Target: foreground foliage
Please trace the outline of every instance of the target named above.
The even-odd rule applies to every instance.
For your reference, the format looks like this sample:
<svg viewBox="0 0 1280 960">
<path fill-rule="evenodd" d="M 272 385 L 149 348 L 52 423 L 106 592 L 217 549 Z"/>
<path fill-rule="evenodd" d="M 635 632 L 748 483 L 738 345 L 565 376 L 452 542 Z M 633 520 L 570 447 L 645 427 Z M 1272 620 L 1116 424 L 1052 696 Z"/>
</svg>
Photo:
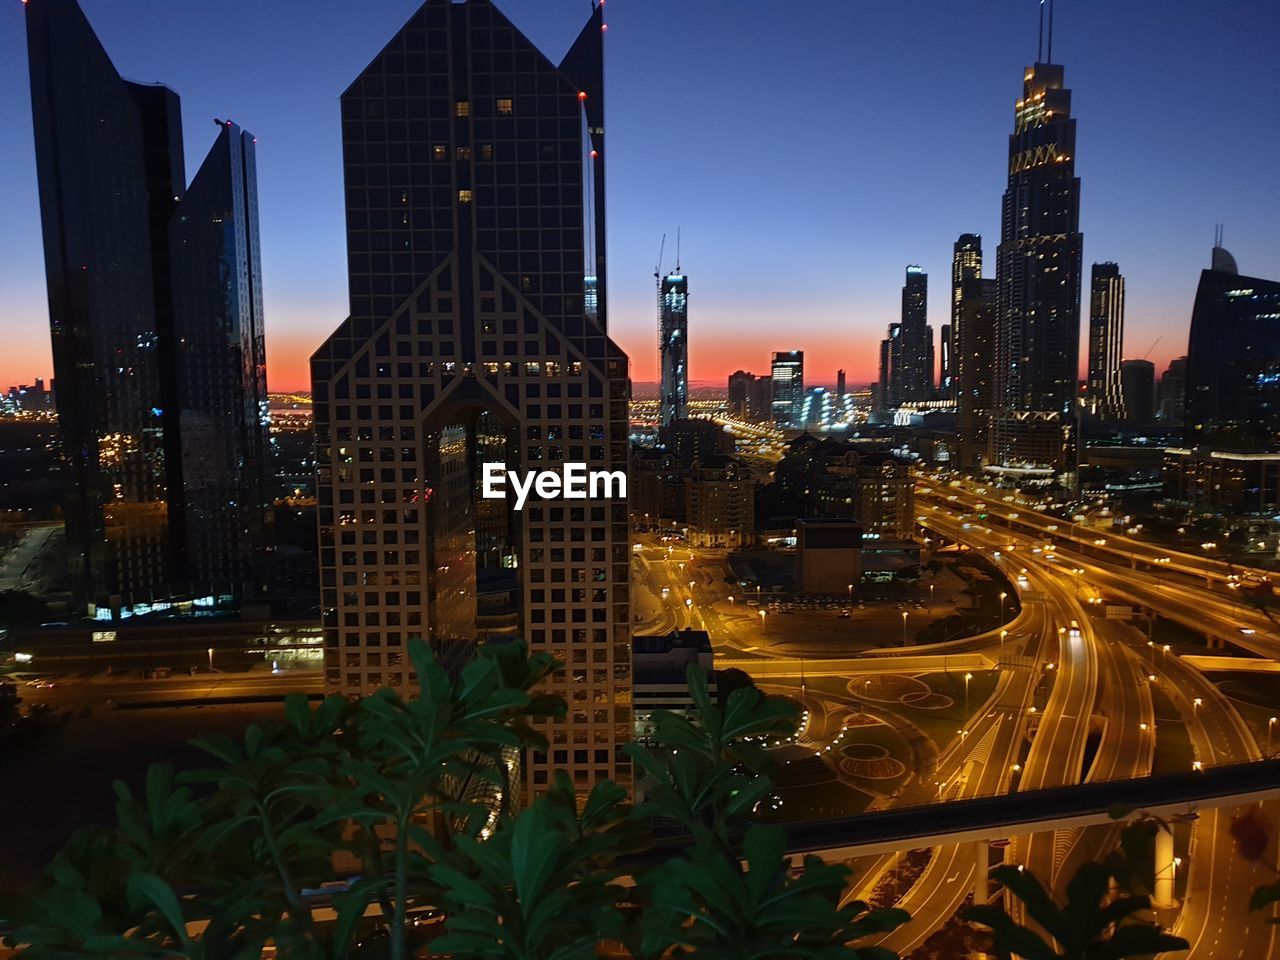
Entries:
<svg viewBox="0 0 1280 960">
<path fill-rule="evenodd" d="M 25 944 L 27 960 L 80 957 L 140 960 L 252 960 L 270 943 L 279 956 L 315 960 L 448 956 L 468 960 L 588 960 L 604 945 L 639 960 L 690 956 L 708 960 L 884 960 L 894 953 L 854 943 L 904 923 L 905 913 L 841 902 L 847 870 L 811 858 L 791 864 L 782 828 L 754 823 L 756 804 L 771 793 L 768 757 L 755 741 L 794 732 L 795 710 L 747 688 L 733 691 L 722 709 L 710 701 L 701 671 L 688 674 L 702 724 L 666 713 L 655 716 L 654 747 L 627 746 L 644 800 L 632 808 L 622 787 L 604 781 L 582 803 L 563 774 L 530 807 L 517 809 L 507 760 L 522 750 L 547 748 L 533 721 L 565 711 L 564 702 L 536 692 L 556 663 L 517 644 L 490 645 L 452 681 L 420 642 L 409 649 L 419 679 L 413 700 L 386 689 L 355 703 L 333 696 L 313 710 L 302 697 L 290 698 L 281 723 L 250 727 L 240 742 L 217 736 L 196 741 L 214 763 L 208 770 L 179 773 L 153 765 L 141 797 L 117 783 L 116 827 L 78 833 L 48 869 L 43 892 L 0 910 L 9 944 Z M 332 896 L 332 916 L 321 916 L 314 893 L 335 875 L 335 856 L 359 879 Z M 655 855 L 654 823 L 681 837 Z"/>
<path fill-rule="evenodd" d="M 1039 880 L 1019 866 L 1005 865 L 993 869 L 990 875 L 1021 903 L 1033 926 L 1018 924 L 1003 907 L 996 904 L 971 906 L 963 911 L 963 918 L 991 927 L 996 947 L 1006 956 L 1014 954 L 1026 960 L 1119 960 L 1142 957 L 1190 948 L 1186 939 L 1165 933 L 1151 918 L 1151 905 L 1146 879 L 1153 861 L 1156 832 L 1171 829 L 1169 824 L 1146 817 L 1127 826 L 1122 834 L 1120 847 L 1101 862 L 1084 862 L 1066 887 L 1064 904 L 1060 906 Z"/>
</svg>

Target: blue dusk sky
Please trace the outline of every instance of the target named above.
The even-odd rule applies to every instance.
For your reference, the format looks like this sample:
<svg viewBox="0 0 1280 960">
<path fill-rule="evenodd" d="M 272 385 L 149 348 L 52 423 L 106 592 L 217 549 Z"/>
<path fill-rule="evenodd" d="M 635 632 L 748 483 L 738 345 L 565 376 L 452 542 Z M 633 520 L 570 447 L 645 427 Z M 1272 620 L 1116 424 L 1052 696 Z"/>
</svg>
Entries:
<svg viewBox="0 0 1280 960">
<path fill-rule="evenodd" d="M 692 379 L 719 383 L 737 367 L 764 371 L 771 349 L 804 349 L 809 382 L 829 382 L 843 366 L 854 384 L 875 379 L 876 343 L 898 314 L 904 267 L 919 262 L 931 276 L 930 321 L 936 328 L 948 319 L 950 246 L 960 232 L 981 232 L 992 276 L 1009 135 L 1024 67 L 1035 60 L 1038 5 L 1027 0 L 609 0 L 607 48 L 608 210 L 612 335 L 631 355 L 635 380 L 652 380 L 657 369 L 653 270 L 663 232 L 669 234 L 664 267 L 674 266 L 674 232 L 681 227 L 683 268 L 689 277 Z M 1194 289 L 1219 221 L 1244 274 L 1280 277 L 1280 68 L 1275 64 L 1280 8 L 1273 0 L 1060 0 L 1053 49 L 1073 93 L 1086 280 L 1091 261 L 1117 260 L 1127 279 L 1126 357 L 1148 356 L 1161 367 L 1184 351 Z M 345 315 L 346 289 L 338 96 L 416 8 L 417 0 L 82 0 L 83 7 L 120 72 L 130 79 L 165 82 L 182 96 L 188 175 L 193 173 L 216 135 L 212 117 L 231 117 L 257 136 L 270 384 L 280 390 L 307 387 L 306 357 Z M 0 0 L 0 324 L 5 333 L 0 388 L 51 374 L 22 3 Z M 499 7 L 555 60 L 589 14 L 588 0 L 498 0 Z"/>
</svg>

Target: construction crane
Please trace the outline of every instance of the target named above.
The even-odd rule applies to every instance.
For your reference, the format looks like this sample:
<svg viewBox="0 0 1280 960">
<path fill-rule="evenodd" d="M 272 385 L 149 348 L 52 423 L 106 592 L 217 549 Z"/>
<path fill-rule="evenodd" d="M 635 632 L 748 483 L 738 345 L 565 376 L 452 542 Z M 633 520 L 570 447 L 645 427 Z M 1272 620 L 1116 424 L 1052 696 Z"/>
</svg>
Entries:
<svg viewBox="0 0 1280 960">
<path fill-rule="evenodd" d="M 1151 345 L 1141 359 L 1147 359 L 1152 351 L 1156 348 L 1163 338 L 1163 334 L 1160 334 Z"/>
</svg>

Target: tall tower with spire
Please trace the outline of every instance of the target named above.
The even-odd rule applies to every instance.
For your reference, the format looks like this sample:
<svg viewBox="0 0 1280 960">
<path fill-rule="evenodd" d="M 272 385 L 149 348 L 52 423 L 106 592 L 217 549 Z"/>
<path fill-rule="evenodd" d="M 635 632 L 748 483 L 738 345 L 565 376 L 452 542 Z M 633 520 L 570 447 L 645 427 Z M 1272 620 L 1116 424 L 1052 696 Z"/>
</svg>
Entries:
<svg viewBox="0 0 1280 960">
<path fill-rule="evenodd" d="M 682 271 L 677 240 L 677 260 L 674 272 L 660 277 L 659 290 L 660 413 L 660 423 L 665 426 L 673 421 L 686 418 L 688 403 L 688 312 L 687 307 L 688 281 Z"/>
<path fill-rule="evenodd" d="M 1047 56 L 1024 71 L 1024 90 L 1015 107 L 1015 127 L 1008 140 L 1008 183 L 1002 203 L 1001 241 L 996 254 L 997 301 L 994 412 L 990 433 L 990 464 L 999 467 L 1057 473 L 1074 469 L 1076 436 L 1075 424 L 1083 240 L 1079 228 L 1079 181 L 1074 172 L 1076 127 L 1062 65 L 1052 63 L 1052 8 L 1050 4 Z"/>
</svg>

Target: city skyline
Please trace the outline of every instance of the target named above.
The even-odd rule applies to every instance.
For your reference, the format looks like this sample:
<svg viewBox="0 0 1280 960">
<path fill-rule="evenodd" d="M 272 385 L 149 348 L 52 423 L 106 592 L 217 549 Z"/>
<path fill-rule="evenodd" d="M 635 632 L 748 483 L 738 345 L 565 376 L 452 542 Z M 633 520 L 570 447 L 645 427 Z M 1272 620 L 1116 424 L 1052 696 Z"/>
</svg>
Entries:
<svg viewBox="0 0 1280 960">
<path fill-rule="evenodd" d="M 997 237 L 1003 144 L 1018 71 L 1034 61 L 1036 4 L 1002 3 L 968 15 L 941 9 L 922 41 L 929 54 L 910 64 L 886 63 L 872 40 L 907 31 L 906 16 L 869 7 L 823 11 L 858 56 L 797 64 L 791 83 L 764 88 L 737 67 L 779 30 L 779 49 L 794 49 L 800 19 L 763 9 L 710 30 L 716 4 L 689 12 L 677 55 L 704 26 L 715 39 L 719 74 L 708 91 L 716 105 L 702 138 L 670 156 L 650 153 L 645 126 L 660 123 L 667 92 L 707 84 L 709 66 L 677 64 L 643 84 L 640 55 L 651 48 L 666 7 L 620 3 L 609 8 L 616 167 L 611 185 L 612 327 L 639 383 L 657 380 L 657 352 L 652 345 L 652 262 L 666 224 L 681 224 L 687 267 L 699 276 L 699 320 L 691 327 L 692 383 L 721 383 L 734 368 L 762 370 L 772 351 L 822 346 L 832 370 L 811 370 L 811 383 L 829 382 L 845 366 L 855 387 L 875 379 L 876 343 L 897 312 L 902 265 L 910 262 L 945 277 L 955 236 L 966 231 Z M 1263 61 L 1263 45 L 1231 36 L 1228 21 L 1186 5 L 1157 21 L 1129 11 L 1107 11 L 1107 31 L 1098 31 L 1099 9 L 1075 4 L 1058 12 L 1054 54 L 1068 68 L 1080 130 L 1081 222 L 1088 261 L 1120 260 L 1128 276 L 1127 358 L 1148 354 L 1159 370 L 1184 351 L 1195 286 L 1213 223 L 1226 222 L 1226 239 L 1247 274 L 1267 276 L 1280 255 L 1280 237 L 1250 211 L 1266 207 L 1278 184 L 1261 166 L 1267 147 L 1242 157 L 1230 150 L 1229 130 L 1256 111 L 1256 100 L 1226 95 Z M 343 310 L 344 284 L 337 97 L 346 67 L 359 71 L 363 54 L 411 13 L 411 3 L 350 16 L 338 3 L 315 6 L 315 35 L 270 56 L 255 38 L 237 44 L 237 69 L 219 74 L 185 48 L 137 42 L 138 24 L 176 37 L 226 21 L 225 8 L 159 17 L 157 3 L 137 0 L 121 6 L 87 2 L 85 10 L 126 77 L 165 77 L 195 116 L 229 114 L 259 135 L 269 384 L 278 391 L 305 387 L 305 360 Z M 3 240 L 1 278 L 9 295 L 0 317 L 17 342 L 0 371 L 0 382 L 26 382 L 51 373 L 26 95 L 15 94 L 0 107 L 0 122 L 13 131 L 0 163 L 0 186 L 19 198 Z M 814 172 L 792 190 L 767 150 L 742 150 L 737 133 L 745 113 L 781 123 L 782 134 L 804 130 Z M 1196 119 L 1194 141 L 1167 148 L 1168 164 L 1134 164 L 1153 150 L 1163 118 L 1124 106 L 1158 91 Z M 965 110 L 934 119 L 928 136 L 911 126 L 909 106 L 957 71 L 969 78 Z M 566 4 L 510 13 L 555 56 L 581 10 Z M 1161 52 L 1160 64 L 1209 55 L 1230 42 L 1231 54 L 1207 81 L 1151 68 L 1149 56 L 1130 56 L 1141 44 Z M 25 89 L 25 55 L 4 23 L 2 66 L 11 91 Z M 743 230 L 732 196 L 750 196 L 776 226 L 772 235 Z M 929 297 L 929 322 L 939 328 L 950 315 L 949 290 L 939 283 Z M 264 27 L 289 11 L 255 11 L 244 5 L 239 23 Z M 318 52 L 286 81 L 272 63 L 298 57 L 307 47 Z M 787 266 L 755 285 L 759 262 L 787 250 Z M 208 149 L 202 123 L 187 129 L 187 153 Z M 869 95 L 874 70 L 899 91 L 892 98 Z M 902 217 L 885 219 L 885 192 L 898 195 Z M 771 332 L 779 317 L 787 321 L 787 343 Z M 831 124 L 828 102 L 837 103 L 846 122 Z M 1229 167 L 1234 177 L 1205 177 L 1202 171 Z M 817 49 L 830 43 L 825 30 L 808 38 Z M 1174 211 L 1160 199 L 1171 193 L 1185 197 Z M 348 38 L 337 51 L 323 49 L 332 35 Z M 2 14 L 19 28 L 20 5 Z M 979 63 L 961 50 L 991 50 Z M 1157 257 L 1149 231 L 1166 238 Z"/>
</svg>

